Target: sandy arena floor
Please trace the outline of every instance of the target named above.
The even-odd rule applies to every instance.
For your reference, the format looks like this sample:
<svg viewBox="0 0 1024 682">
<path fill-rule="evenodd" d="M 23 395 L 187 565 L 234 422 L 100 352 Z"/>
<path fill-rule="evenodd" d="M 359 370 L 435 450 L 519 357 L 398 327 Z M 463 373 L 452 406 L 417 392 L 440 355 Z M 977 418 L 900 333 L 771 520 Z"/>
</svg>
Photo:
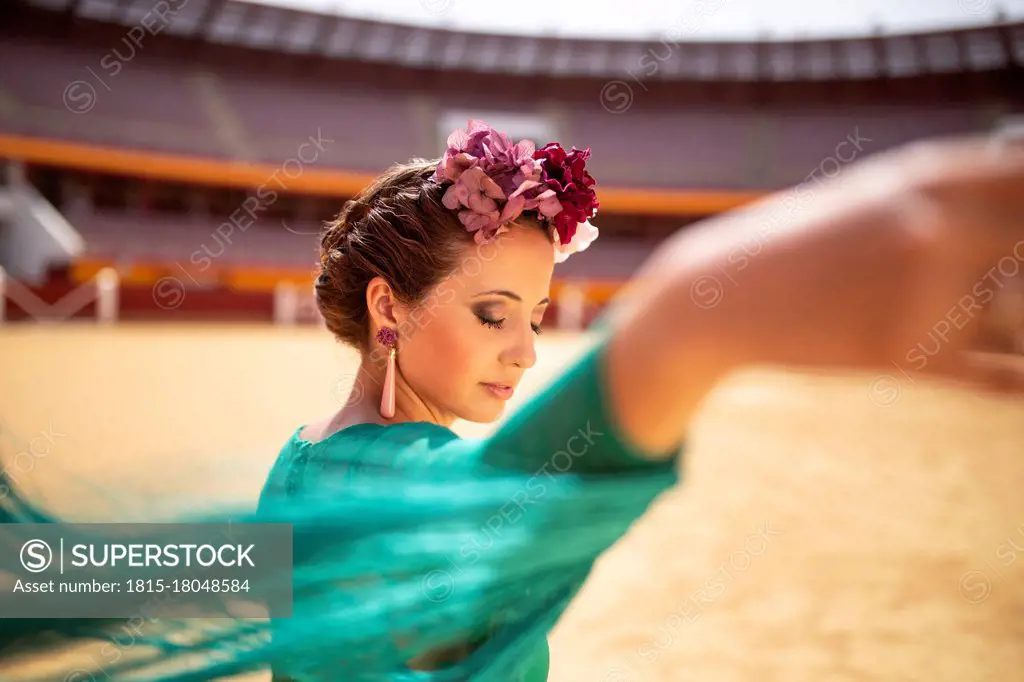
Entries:
<svg viewBox="0 0 1024 682">
<path fill-rule="evenodd" d="M 662 497 L 626 538 L 602 558 L 583 592 L 552 634 L 552 682 L 779 682 L 869 680 L 988 681 L 1024 679 L 1024 404 L 927 385 L 915 377 L 814 377 L 752 371 L 734 375 L 712 394 L 693 425 L 684 485 Z M 132 520 L 212 498 L 253 500 L 279 447 L 299 424 L 338 409 L 352 383 L 352 358 L 319 330 L 257 327 L 59 326 L 0 330 L 0 450 L 17 478 L 55 511 L 82 520 Z M 29 668 L 67 682 L 104 681 L 73 670 L 104 663 L 96 645 L 44 661 L 0 661 L 0 679 L 20 680 Z M 580 337 L 542 336 L 539 363 L 518 402 L 582 349 Z M 15 456 L 42 433 L 50 437 L 46 453 Z M 125 506 L 104 505 L 104 490 L 117 490 Z M 493 427 L 458 425 L 463 436 L 480 435 Z"/>
</svg>

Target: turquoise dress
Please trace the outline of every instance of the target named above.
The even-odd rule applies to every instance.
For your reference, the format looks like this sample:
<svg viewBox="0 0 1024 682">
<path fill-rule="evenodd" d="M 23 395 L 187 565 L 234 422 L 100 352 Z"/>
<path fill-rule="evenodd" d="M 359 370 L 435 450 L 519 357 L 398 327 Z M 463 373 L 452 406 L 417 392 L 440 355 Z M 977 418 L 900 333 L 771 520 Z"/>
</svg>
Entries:
<svg viewBox="0 0 1024 682">
<path fill-rule="evenodd" d="M 266 481 L 257 508 L 227 503 L 178 515 L 177 521 L 222 524 L 270 523 L 286 525 L 291 534 L 291 565 L 253 578 L 263 594 L 287 595 L 287 601 L 269 600 L 270 620 L 240 617 L 228 595 L 222 613 L 212 619 L 157 618 L 132 634 L 133 657 L 103 658 L 95 678 L 156 682 L 203 682 L 270 667 L 277 681 L 314 682 L 540 682 L 548 677 L 547 636 L 584 583 L 596 559 L 627 531 L 657 496 L 676 483 L 681 442 L 662 458 L 647 458 L 626 440 L 609 411 L 604 370 L 608 336 L 604 335 L 551 384 L 531 397 L 486 439 L 462 439 L 449 429 L 430 423 L 351 426 L 314 444 L 300 439 L 298 428 L 285 443 Z M 79 619 L 4 619 L 0 619 L 0 649 L 5 656 L 54 638 L 101 640 L 126 637 L 125 618 Z M 0 525 L 61 521 L 27 499 L 0 468 Z M 433 672 L 411 670 L 407 662 L 424 654 L 469 643 L 469 653 Z M 104 569 L 104 581 L 134 578 L 137 568 L 121 564 Z M 160 536 L 131 535 L 134 542 L 158 541 Z"/>
<path fill-rule="evenodd" d="M 447 560 L 424 574 L 420 609 L 459 606 L 448 618 L 464 618 L 466 637 L 480 645 L 467 658 L 436 672 L 413 671 L 400 664 L 414 655 L 413 647 L 403 653 L 401 637 L 388 644 L 380 680 L 539 682 L 547 681 L 549 656 L 546 635 L 585 581 L 595 559 L 621 536 L 657 495 L 677 483 L 677 458 L 682 444 L 662 459 L 646 457 L 627 441 L 609 412 L 603 367 L 608 338 L 604 336 L 544 390 L 534 395 L 488 438 L 464 440 L 449 429 L 432 423 L 362 424 L 345 428 L 314 444 L 300 438 L 301 427 L 295 430 L 280 452 L 260 496 L 260 512 L 272 515 L 279 505 L 302 504 L 321 495 L 341 496 L 372 479 L 372 485 L 387 485 L 388 480 L 431 483 L 517 481 L 500 503 L 465 525 L 465 533 L 446 536 L 451 547 L 439 549 Z M 339 651 L 336 658 L 299 656 L 274 662 L 274 680 L 304 682 L 346 679 L 353 664 L 364 674 L 371 661 L 356 662 L 352 653 Z M 414 553 L 403 546 L 420 542 L 414 534 L 387 547 L 382 537 L 370 541 L 382 573 L 388 570 L 389 555 L 397 562 Z M 302 604 L 313 610 L 324 593 L 322 585 L 309 593 L 296 586 L 294 619 L 303 619 Z M 296 537 L 294 555 L 297 568 L 316 555 L 323 537 L 307 544 Z M 291 618 L 274 619 L 274 634 L 290 627 Z M 324 636 L 322 647 L 331 648 L 331 636 Z"/>
</svg>

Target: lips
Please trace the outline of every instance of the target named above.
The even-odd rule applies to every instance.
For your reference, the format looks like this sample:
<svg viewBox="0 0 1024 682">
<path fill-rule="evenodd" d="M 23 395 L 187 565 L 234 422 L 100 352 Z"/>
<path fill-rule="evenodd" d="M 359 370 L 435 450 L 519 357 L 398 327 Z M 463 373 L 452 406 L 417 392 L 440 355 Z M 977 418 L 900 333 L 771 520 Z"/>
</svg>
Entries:
<svg viewBox="0 0 1024 682">
<path fill-rule="evenodd" d="M 507 400 L 511 397 L 514 391 L 514 387 L 508 384 L 494 383 L 483 383 L 482 385 L 489 391 L 498 398 Z"/>
</svg>

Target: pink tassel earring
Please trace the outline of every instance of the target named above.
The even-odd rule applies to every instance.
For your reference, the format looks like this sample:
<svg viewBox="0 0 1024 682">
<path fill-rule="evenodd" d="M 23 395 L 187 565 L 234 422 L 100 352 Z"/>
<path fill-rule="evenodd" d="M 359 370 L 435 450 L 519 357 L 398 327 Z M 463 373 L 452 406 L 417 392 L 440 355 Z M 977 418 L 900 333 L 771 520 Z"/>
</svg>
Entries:
<svg viewBox="0 0 1024 682">
<path fill-rule="evenodd" d="M 376 335 L 376 340 L 389 349 L 386 372 L 380 410 L 381 415 L 388 420 L 395 416 L 395 407 L 396 356 L 397 334 L 392 328 L 382 327 Z"/>
</svg>

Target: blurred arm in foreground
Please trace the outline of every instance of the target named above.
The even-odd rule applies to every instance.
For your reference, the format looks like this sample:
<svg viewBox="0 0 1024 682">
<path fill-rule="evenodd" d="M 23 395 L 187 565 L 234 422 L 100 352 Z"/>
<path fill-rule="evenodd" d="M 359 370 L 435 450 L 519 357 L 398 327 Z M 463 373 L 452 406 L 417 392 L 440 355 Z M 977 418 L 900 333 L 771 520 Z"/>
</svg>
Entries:
<svg viewBox="0 0 1024 682">
<path fill-rule="evenodd" d="M 993 363 L 975 352 L 985 299 L 977 295 L 979 287 L 1004 258 L 1024 262 L 1024 151 L 981 139 L 955 139 L 918 143 L 864 160 L 817 189 L 812 202 L 793 211 L 790 194 L 781 192 L 742 210 L 718 217 L 674 235 L 650 258 L 610 315 L 612 334 L 606 368 L 613 411 L 624 430 L 641 448 L 656 454 L 677 441 L 705 394 L 725 375 L 741 366 L 766 364 L 811 371 L 893 369 L 893 364 L 980 388 L 1024 394 L 1024 373 L 1019 365 Z M 940 325 L 945 330 L 943 347 L 934 356 L 909 359 L 910 352 Z M 759 243 L 760 249 L 738 269 L 729 256 Z"/>
</svg>

